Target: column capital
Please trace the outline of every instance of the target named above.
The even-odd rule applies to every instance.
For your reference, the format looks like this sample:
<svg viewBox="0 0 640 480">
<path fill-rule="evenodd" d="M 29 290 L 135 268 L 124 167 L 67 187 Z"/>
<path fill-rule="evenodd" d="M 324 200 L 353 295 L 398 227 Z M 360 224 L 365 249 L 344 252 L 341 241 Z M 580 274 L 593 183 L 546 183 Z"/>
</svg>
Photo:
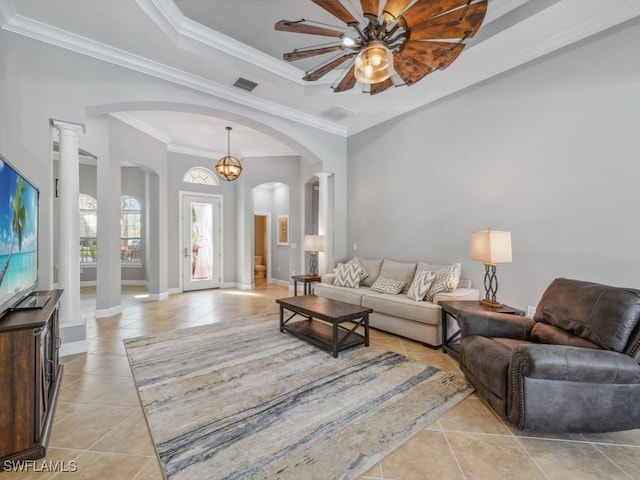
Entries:
<svg viewBox="0 0 640 480">
<path fill-rule="evenodd" d="M 332 172 L 318 172 L 314 174 L 319 178 L 326 178 L 330 177 L 334 175 Z"/>
<path fill-rule="evenodd" d="M 57 129 L 61 133 L 65 132 L 66 133 L 75 133 L 77 137 L 81 133 L 85 133 L 85 127 L 83 124 L 79 124 L 71 122 L 63 121 L 59 120 L 51 119 L 50 124 Z"/>
</svg>

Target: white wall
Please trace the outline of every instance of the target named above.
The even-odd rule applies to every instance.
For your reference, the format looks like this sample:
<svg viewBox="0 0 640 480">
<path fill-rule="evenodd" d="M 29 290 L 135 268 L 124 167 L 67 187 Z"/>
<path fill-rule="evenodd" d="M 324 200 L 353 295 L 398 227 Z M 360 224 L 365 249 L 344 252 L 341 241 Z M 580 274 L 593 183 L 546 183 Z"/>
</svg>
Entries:
<svg viewBox="0 0 640 480">
<path fill-rule="evenodd" d="M 484 265 L 469 259 L 469 232 L 487 228 L 512 231 L 513 263 L 498 265 L 499 290 L 497 299 L 515 306 L 535 305 L 551 279 L 562 276 L 622 286 L 640 287 L 640 218 L 637 213 L 640 170 L 640 64 L 637 53 L 640 25 L 635 23 L 559 53 L 393 121 L 371 129 L 349 139 L 348 245 L 358 242 L 358 254 L 365 257 L 388 257 L 400 261 L 463 262 L 463 276 L 470 277 L 482 291 Z"/>
</svg>

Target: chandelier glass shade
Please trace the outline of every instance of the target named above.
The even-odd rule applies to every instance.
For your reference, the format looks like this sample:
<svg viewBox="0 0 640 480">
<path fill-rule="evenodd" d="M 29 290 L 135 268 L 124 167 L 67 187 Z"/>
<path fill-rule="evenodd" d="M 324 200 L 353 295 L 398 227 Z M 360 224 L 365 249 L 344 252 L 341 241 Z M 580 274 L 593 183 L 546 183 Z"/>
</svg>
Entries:
<svg viewBox="0 0 640 480">
<path fill-rule="evenodd" d="M 215 170 L 219 177 L 226 181 L 233 181 L 237 179 L 242 172 L 242 167 L 240 161 L 235 157 L 230 155 L 230 132 L 233 128 L 227 125 L 226 129 L 228 132 L 228 149 L 227 156 L 222 157 L 215 166 Z"/>
<path fill-rule="evenodd" d="M 366 84 L 374 84 L 382 82 L 388 79 L 394 73 L 393 60 L 393 55 L 390 49 L 381 41 L 372 41 L 357 54 L 355 61 L 355 78 L 359 81 Z"/>
</svg>

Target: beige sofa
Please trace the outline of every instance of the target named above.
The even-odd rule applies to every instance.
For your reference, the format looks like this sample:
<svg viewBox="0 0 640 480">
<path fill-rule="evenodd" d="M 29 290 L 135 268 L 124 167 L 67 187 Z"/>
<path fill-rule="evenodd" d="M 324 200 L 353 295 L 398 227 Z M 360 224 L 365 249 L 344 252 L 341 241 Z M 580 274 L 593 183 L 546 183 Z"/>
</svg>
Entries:
<svg viewBox="0 0 640 480">
<path fill-rule="evenodd" d="M 362 266 L 369 275 L 361 281 L 358 288 L 350 288 L 334 285 L 335 273 L 322 275 L 320 283 L 314 284 L 314 293 L 319 296 L 371 308 L 373 312 L 369 318 L 370 326 L 382 330 L 415 340 L 434 348 L 441 346 L 441 308 L 437 302 L 447 300 L 479 300 L 479 290 L 471 288 L 471 280 L 460 279 L 457 288 L 451 291 L 436 293 L 432 301 L 416 301 L 408 298 L 406 293 L 416 272 L 422 270 L 435 271 L 448 267 L 444 265 L 435 265 L 423 262 L 411 263 L 394 262 L 387 259 L 369 259 L 358 257 Z M 370 288 L 381 274 L 385 278 L 407 281 L 406 285 L 402 292 L 396 295 L 375 292 Z"/>
</svg>

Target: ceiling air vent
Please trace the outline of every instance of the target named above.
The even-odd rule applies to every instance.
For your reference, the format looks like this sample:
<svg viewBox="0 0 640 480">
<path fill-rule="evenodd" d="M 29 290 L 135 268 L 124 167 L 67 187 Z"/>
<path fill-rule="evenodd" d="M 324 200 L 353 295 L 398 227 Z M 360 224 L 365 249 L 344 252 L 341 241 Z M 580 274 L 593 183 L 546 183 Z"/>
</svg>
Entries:
<svg viewBox="0 0 640 480">
<path fill-rule="evenodd" d="M 240 77 L 236 81 L 233 85 L 233 86 L 244 90 L 250 92 L 254 90 L 257 86 L 258 84 L 244 78 Z"/>
</svg>

